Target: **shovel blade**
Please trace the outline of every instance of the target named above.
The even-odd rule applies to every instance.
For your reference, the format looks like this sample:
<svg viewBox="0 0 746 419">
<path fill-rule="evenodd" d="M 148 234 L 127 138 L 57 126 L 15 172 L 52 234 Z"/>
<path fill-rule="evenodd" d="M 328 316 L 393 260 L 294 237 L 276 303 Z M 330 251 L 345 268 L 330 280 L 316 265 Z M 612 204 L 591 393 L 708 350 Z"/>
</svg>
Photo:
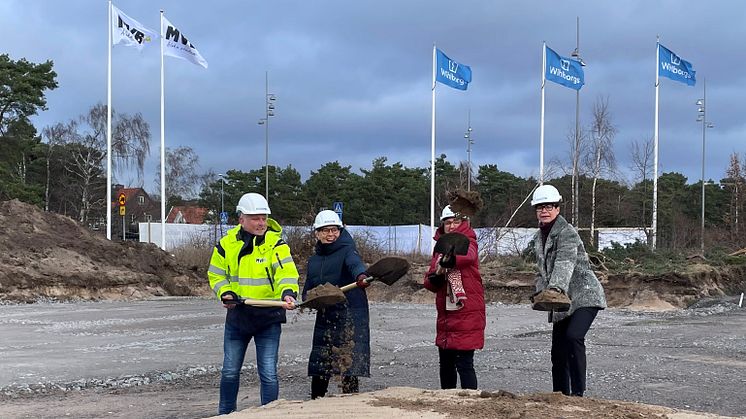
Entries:
<svg viewBox="0 0 746 419">
<path fill-rule="evenodd" d="M 318 310 L 345 301 L 346 297 L 342 291 L 337 287 L 327 283 L 312 289 L 306 294 L 306 300 L 299 304 L 300 307 L 314 309 Z"/>
<path fill-rule="evenodd" d="M 454 233 L 447 233 L 440 236 L 435 245 L 434 249 L 436 253 L 446 254 L 452 252 L 457 255 L 467 255 L 470 243 L 469 238 L 462 234 L 453 232 Z"/>
<path fill-rule="evenodd" d="M 407 273 L 410 265 L 406 259 L 399 257 L 384 257 L 372 265 L 367 269 L 367 273 L 375 280 L 381 281 L 387 285 L 391 285 L 394 283 Z"/>
</svg>

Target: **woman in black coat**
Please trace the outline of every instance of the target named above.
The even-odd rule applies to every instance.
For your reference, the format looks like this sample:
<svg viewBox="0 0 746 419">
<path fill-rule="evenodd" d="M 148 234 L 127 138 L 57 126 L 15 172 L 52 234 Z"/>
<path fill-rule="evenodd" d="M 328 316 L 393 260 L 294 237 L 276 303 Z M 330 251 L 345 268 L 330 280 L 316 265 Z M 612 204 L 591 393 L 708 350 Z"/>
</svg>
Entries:
<svg viewBox="0 0 746 419">
<path fill-rule="evenodd" d="M 359 389 L 358 377 L 370 377 L 370 339 L 368 302 L 365 288 L 369 284 L 361 280 L 367 276 L 365 272 L 366 268 L 356 249 L 354 241 L 348 232 L 344 229 L 341 221 L 335 212 L 326 209 L 318 214 L 314 223 L 315 234 L 317 239 L 315 254 L 310 257 L 307 269 L 307 277 L 302 294 L 304 299 L 309 290 L 326 283 L 340 287 L 357 282 L 358 287 L 346 292 L 346 301 L 317 310 L 314 330 L 312 351 L 309 357 L 308 374 L 312 378 L 311 389 L 311 398 L 323 397 L 327 391 L 330 378 L 336 375 L 341 376 L 342 393 L 357 393 Z"/>
</svg>

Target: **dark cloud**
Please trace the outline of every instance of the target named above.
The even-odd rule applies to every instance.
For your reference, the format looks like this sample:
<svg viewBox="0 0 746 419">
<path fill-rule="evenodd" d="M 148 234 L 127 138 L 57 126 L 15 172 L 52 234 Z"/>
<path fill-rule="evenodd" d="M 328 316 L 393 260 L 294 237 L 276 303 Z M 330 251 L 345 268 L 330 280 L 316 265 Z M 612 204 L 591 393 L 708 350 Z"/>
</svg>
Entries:
<svg viewBox="0 0 746 419">
<path fill-rule="evenodd" d="M 702 81 L 707 77 L 708 115 L 717 127 L 708 131 L 707 177 L 720 179 L 732 152 L 743 153 L 744 121 L 744 25 L 746 5 L 739 1 L 691 2 L 638 0 L 626 2 L 570 1 L 497 2 L 490 0 L 464 2 L 444 1 L 288 1 L 258 2 L 226 1 L 202 2 L 122 0 L 114 5 L 157 31 L 159 6 L 210 62 L 207 70 L 181 60 L 166 57 L 166 142 L 168 147 L 191 146 L 199 153 L 202 168 L 222 172 L 232 168 L 248 170 L 264 165 L 264 128 L 256 124 L 264 112 L 265 71 L 269 71 L 270 91 L 278 96 L 276 115 L 270 126 L 270 164 L 294 166 L 304 177 L 331 159 L 358 169 L 380 156 L 412 166 L 428 167 L 430 154 L 431 59 L 434 41 L 452 58 L 472 67 L 475 79 L 467 92 L 437 86 L 437 154 L 446 153 L 453 162 L 466 157 L 464 133 L 470 111 L 475 143 L 471 160 L 476 164 L 493 164 L 522 176 L 537 174 L 540 112 L 541 41 L 566 56 L 576 47 L 575 18 L 580 17 L 580 52 L 586 62 L 586 85 L 581 92 L 581 121 L 588 124 L 593 103 L 600 97 L 607 97 L 618 133 L 615 146 L 621 170 L 629 175 L 629 143 L 653 137 L 655 41 L 658 34 L 665 45 L 694 64 L 699 82 L 693 88 L 662 78 L 660 92 L 660 170 L 682 172 L 692 181 L 699 178 L 701 167 L 701 125 L 696 124 L 696 99 L 702 96 Z M 0 4 L 0 34 L 9 55 L 34 61 L 54 60 L 61 87 L 49 94 L 49 109 L 34 119 L 39 127 L 78 116 L 94 103 L 106 101 L 106 4 L 102 1 L 15 0 Z M 151 178 L 159 154 L 160 64 L 157 44 L 141 52 L 121 46 L 113 47 L 113 104 L 119 112 L 142 113 L 150 123 L 153 135 L 149 168 Z M 566 159 L 569 135 L 575 124 L 575 91 L 550 83 L 546 87 L 545 159 Z"/>
</svg>

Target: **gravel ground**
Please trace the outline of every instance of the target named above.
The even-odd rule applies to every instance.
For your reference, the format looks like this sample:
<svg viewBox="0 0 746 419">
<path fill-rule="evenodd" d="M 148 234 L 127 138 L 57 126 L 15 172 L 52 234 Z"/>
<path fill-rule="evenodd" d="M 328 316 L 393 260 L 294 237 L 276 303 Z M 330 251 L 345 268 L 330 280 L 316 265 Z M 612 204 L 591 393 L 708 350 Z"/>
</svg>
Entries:
<svg viewBox="0 0 746 419">
<path fill-rule="evenodd" d="M 222 350 L 223 309 L 214 300 L 166 298 L 146 301 L 16 305 L 0 305 L 0 417 L 61 417 L 194 418 L 214 415 L 216 411 Z M 634 401 L 733 416 L 746 415 L 746 312 L 730 299 L 703 304 L 699 308 L 666 312 L 635 312 L 611 308 L 600 313 L 588 336 L 588 397 Z M 503 390 L 524 394 L 551 391 L 549 353 L 551 329 L 543 313 L 531 311 L 527 305 L 507 305 L 496 303 L 487 306 L 486 348 L 474 355 L 480 388 L 491 391 Z M 435 313 L 433 305 L 376 303 L 371 305 L 372 378 L 361 380 L 361 392 L 398 386 L 438 389 L 437 352 L 433 344 Z M 308 399 L 309 381 L 305 374 L 314 316 L 303 312 L 289 315 L 289 323 L 284 326 L 280 355 L 281 399 Z M 239 401 L 239 409 L 258 405 L 258 386 L 252 347 L 247 355 Z M 333 385 L 330 393 L 339 392 Z"/>
</svg>

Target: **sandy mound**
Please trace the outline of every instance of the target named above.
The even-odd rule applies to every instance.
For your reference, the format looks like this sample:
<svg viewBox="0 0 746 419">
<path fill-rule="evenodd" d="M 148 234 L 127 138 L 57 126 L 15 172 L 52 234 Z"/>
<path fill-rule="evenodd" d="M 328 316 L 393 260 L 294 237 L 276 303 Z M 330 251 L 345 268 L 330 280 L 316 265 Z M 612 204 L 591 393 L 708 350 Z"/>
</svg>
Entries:
<svg viewBox="0 0 746 419">
<path fill-rule="evenodd" d="M 542 419 L 555 417 L 570 418 L 663 418 L 679 419 L 698 418 L 722 418 L 720 416 L 635 403 L 587 398 L 568 397 L 556 394 L 515 395 L 504 391 L 492 392 L 473 390 L 426 390 L 407 387 L 391 387 L 383 390 L 355 395 L 346 395 L 307 401 L 295 401 L 279 400 L 262 407 L 256 407 L 232 414 L 230 418 L 284 418 L 288 417 L 303 418 L 380 418 L 395 417 L 400 419 L 419 418 L 452 418 L 456 417 L 481 418 L 535 418 Z"/>
<path fill-rule="evenodd" d="M 0 299 L 23 302 L 30 302 L 46 298 L 60 300 L 83 299 L 138 299 L 158 295 L 210 295 L 206 280 L 190 269 L 177 264 L 172 256 L 153 245 L 134 242 L 117 242 L 107 240 L 103 234 L 93 232 L 67 217 L 41 210 L 36 207 L 16 200 L 0 202 Z"/>
<path fill-rule="evenodd" d="M 707 265 L 696 264 L 682 268 L 682 272 L 672 272 L 656 275 L 648 275 L 635 272 L 620 274 L 596 273 L 604 288 L 608 306 L 641 310 L 662 311 L 689 307 L 696 302 L 708 298 L 740 294 L 746 287 L 746 266 L 729 266 L 715 267 Z M 497 302 L 517 304 L 529 304 L 529 298 L 534 292 L 535 273 L 515 270 L 493 262 L 480 265 L 483 282 L 486 302 Z M 407 274 L 397 282 L 390 286 L 374 281 L 367 291 L 370 300 L 374 301 L 432 303 L 434 298 L 433 294 L 421 287 L 428 265 L 414 263 Z"/>
<path fill-rule="evenodd" d="M 0 300 L 31 302 L 47 298 L 58 300 L 91 299 L 137 299 L 167 295 L 190 296 L 211 296 L 205 276 L 206 266 L 182 266 L 168 253 L 160 250 L 156 245 L 133 242 L 107 241 L 101 232 L 92 232 L 71 219 L 13 200 L 0 203 Z M 597 272 L 604 286 L 609 306 L 648 310 L 665 310 L 687 307 L 701 299 L 726 295 L 736 295 L 746 288 L 746 266 L 714 267 L 702 264 L 692 264 L 682 268 L 682 272 L 674 272 L 657 275 L 646 275 L 639 273 L 613 274 Z M 495 262 L 481 264 L 486 302 L 526 303 L 534 290 L 534 274 L 527 265 L 518 269 Z M 371 301 L 433 303 L 433 294 L 421 287 L 427 264 L 413 263 L 408 274 L 389 287 L 377 280 L 366 290 Z M 305 260 L 294 254 L 298 268 L 305 268 Z M 305 276 L 301 272 L 301 285 Z"/>
</svg>

